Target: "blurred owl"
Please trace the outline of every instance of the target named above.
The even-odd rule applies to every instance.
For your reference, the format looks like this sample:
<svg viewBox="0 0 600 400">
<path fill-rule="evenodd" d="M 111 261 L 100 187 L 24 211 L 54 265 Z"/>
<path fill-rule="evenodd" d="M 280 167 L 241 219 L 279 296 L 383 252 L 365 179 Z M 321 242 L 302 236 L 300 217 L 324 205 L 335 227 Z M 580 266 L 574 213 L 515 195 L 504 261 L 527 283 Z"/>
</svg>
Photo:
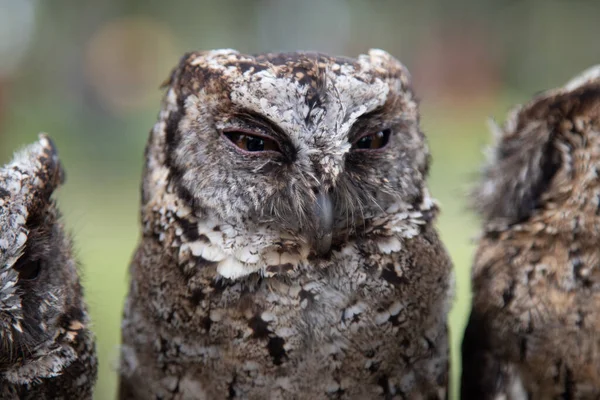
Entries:
<svg viewBox="0 0 600 400">
<path fill-rule="evenodd" d="M 0 169 L 0 399 L 91 399 L 97 366 L 94 338 L 88 327 L 89 319 L 84 301 L 71 241 L 60 221 L 60 213 L 51 197 L 55 189 L 63 182 L 64 176 L 55 148 L 47 135 L 40 135 L 39 141 L 16 154 L 12 162 Z"/>
<path fill-rule="evenodd" d="M 125 307 L 122 335 L 120 399 L 363 399 L 446 398 L 448 382 L 447 313 L 451 303 L 452 265 L 433 225 L 438 210 L 425 185 L 430 155 L 419 125 L 418 108 L 406 68 L 385 52 L 376 49 L 353 60 L 312 53 L 244 55 L 230 49 L 186 54 L 171 75 L 159 119 L 149 137 L 142 191 L 142 238 L 131 267 L 131 285 Z"/>
<path fill-rule="evenodd" d="M 537 96 L 528 104 L 513 111 L 502 129 L 497 129 L 497 141 L 475 196 L 476 207 L 485 221 L 472 273 L 473 307 L 463 343 L 462 399 L 598 399 L 600 395 L 600 65 L 577 77 L 562 88 Z"/>
</svg>

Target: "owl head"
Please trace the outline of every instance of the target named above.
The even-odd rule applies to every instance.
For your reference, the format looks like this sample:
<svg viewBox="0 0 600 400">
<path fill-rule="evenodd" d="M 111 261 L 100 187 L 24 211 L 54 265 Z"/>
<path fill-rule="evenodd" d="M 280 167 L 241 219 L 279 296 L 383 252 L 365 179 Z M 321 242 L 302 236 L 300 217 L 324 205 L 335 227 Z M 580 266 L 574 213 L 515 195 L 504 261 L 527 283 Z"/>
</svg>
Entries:
<svg viewBox="0 0 600 400">
<path fill-rule="evenodd" d="M 63 181 L 64 176 L 55 148 L 48 136 L 41 134 L 37 142 L 17 153 L 12 161 L 0 169 L 0 376 L 14 383 L 28 383 L 41 378 L 55 376 L 75 357 L 74 350 L 64 344 L 70 342 L 86 322 L 76 264 L 73 257 L 71 243 L 58 219 L 60 214 L 51 198 L 54 191 Z"/>
<path fill-rule="evenodd" d="M 238 266 L 219 270 L 224 276 L 233 277 L 276 264 L 289 266 L 284 257 L 268 254 L 296 252 L 302 256 L 325 257 L 337 245 L 355 237 L 371 234 L 378 228 L 385 233 L 386 222 L 402 213 L 433 208 L 424 185 L 429 163 L 429 151 L 419 125 L 419 113 L 408 70 L 385 51 L 373 50 L 354 59 L 307 53 L 244 55 L 232 49 L 186 54 L 166 82 L 167 90 L 159 120 L 153 131 L 148 148 L 142 201 L 148 213 L 155 212 L 159 196 L 163 205 L 170 200 L 163 193 L 173 193 L 179 200 L 166 208 L 176 209 L 181 218 L 193 213 L 205 227 L 191 235 L 196 242 L 200 238 L 212 249 L 195 251 L 210 259 L 215 252 L 241 262 Z"/>
<path fill-rule="evenodd" d="M 600 164 L 600 66 L 595 66 L 582 73 L 561 88 L 548 91 L 536 97 L 527 104 L 513 109 L 503 127 L 492 126 L 496 141 L 489 153 L 489 158 L 483 172 L 481 182 L 474 191 L 474 207 L 492 225 L 508 225 L 527 220 L 537 211 L 552 204 L 552 208 L 565 211 L 567 206 L 582 210 L 578 203 L 589 205 L 599 204 L 599 198 L 588 198 L 595 195 L 591 188 L 597 186 Z"/>
</svg>

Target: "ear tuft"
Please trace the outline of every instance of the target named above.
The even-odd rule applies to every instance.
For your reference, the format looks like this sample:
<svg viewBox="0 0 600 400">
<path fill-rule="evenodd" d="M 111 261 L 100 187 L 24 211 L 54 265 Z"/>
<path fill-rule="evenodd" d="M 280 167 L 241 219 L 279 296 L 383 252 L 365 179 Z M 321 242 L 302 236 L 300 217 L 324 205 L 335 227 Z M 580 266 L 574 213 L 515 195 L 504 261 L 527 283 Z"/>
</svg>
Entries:
<svg viewBox="0 0 600 400">
<path fill-rule="evenodd" d="M 29 213 L 41 204 L 48 202 L 52 193 L 65 181 L 65 175 L 61 165 L 56 147 L 48 135 L 43 133 L 39 137 L 38 141 L 17 152 L 10 163 L 0 168 L 0 192 L 4 200 L 0 204 L 7 213 L 14 209 Z"/>
<path fill-rule="evenodd" d="M 600 65 L 596 65 L 589 68 L 577 76 L 573 78 L 565 85 L 564 89 L 571 91 L 584 86 L 589 83 L 600 82 Z"/>
<path fill-rule="evenodd" d="M 379 66 L 386 65 L 392 62 L 399 62 L 385 50 L 373 48 L 374 49 L 369 49 L 368 54 L 372 63 Z"/>
<path fill-rule="evenodd" d="M 163 89 L 167 88 L 171 86 L 176 82 L 177 78 L 181 71 L 185 66 L 189 58 L 193 55 L 198 54 L 193 52 L 186 52 L 180 59 L 177 65 L 173 68 L 171 70 L 168 77 L 161 83 L 160 88 Z"/>
<path fill-rule="evenodd" d="M 50 136 L 45 133 L 39 133 L 39 142 L 42 147 L 42 154 L 39 158 L 41 167 L 47 171 L 47 174 L 51 181 L 52 189 L 53 191 L 59 186 L 65 183 L 66 175 L 61 163 L 59 159 L 58 150 Z"/>
</svg>

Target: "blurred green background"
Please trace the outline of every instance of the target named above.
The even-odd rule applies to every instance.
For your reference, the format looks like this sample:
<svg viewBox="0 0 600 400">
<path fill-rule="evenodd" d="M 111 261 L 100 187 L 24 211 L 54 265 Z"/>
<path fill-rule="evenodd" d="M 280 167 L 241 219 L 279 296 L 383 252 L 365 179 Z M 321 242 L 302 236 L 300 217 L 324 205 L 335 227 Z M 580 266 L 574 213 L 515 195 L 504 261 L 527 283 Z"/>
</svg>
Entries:
<svg viewBox="0 0 600 400">
<path fill-rule="evenodd" d="M 484 146 L 490 141 L 485 120 L 491 116 L 502 122 L 510 105 L 528 100 L 534 93 L 561 84 L 580 71 L 600 61 L 600 2 L 589 0 L 484 1 L 472 0 L 439 1 L 346 0 L 177 1 L 137 0 L 70 1 L 0 0 L 0 162 L 5 163 L 16 148 L 35 140 L 39 130 L 50 133 L 60 150 L 69 179 L 58 195 L 69 228 L 74 232 L 98 342 L 101 369 L 95 397 L 100 400 L 114 399 L 121 311 L 127 286 L 127 267 L 139 236 L 138 221 L 139 184 L 144 144 L 156 117 L 162 92 L 157 88 L 184 51 L 228 47 L 251 53 L 255 52 L 304 49 L 355 56 L 373 47 L 383 48 L 399 58 L 411 69 L 422 104 L 423 126 L 429 138 L 433 157 L 430 185 L 432 193 L 443 204 L 439 227 L 456 266 L 457 282 L 456 300 L 450 319 L 453 348 L 453 377 L 459 374 L 458 349 L 469 306 L 469 271 L 478 220 L 465 207 L 465 191 L 476 178 Z"/>
</svg>

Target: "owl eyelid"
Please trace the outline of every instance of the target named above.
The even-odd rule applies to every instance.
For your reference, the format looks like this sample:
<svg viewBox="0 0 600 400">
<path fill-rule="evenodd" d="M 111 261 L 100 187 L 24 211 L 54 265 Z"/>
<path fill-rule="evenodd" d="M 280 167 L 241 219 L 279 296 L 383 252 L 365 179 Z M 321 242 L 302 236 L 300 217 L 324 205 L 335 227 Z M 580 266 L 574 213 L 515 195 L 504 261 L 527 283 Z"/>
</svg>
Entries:
<svg viewBox="0 0 600 400">
<path fill-rule="evenodd" d="M 276 155 L 281 155 L 283 154 L 281 145 L 278 140 L 272 137 L 262 133 L 252 130 L 244 128 L 231 128 L 229 129 L 225 129 L 221 131 L 221 136 L 231 145 L 238 151 L 245 155 L 256 156 Z M 277 150 L 272 150 L 250 151 L 246 150 L 242 148 L 232 141 L 232 139 L 227 136 L 229 134 L 239 134 L 249 136 L 247 137 L 260 138 L 272 142 L 277 146 Z"/>
</svg>

